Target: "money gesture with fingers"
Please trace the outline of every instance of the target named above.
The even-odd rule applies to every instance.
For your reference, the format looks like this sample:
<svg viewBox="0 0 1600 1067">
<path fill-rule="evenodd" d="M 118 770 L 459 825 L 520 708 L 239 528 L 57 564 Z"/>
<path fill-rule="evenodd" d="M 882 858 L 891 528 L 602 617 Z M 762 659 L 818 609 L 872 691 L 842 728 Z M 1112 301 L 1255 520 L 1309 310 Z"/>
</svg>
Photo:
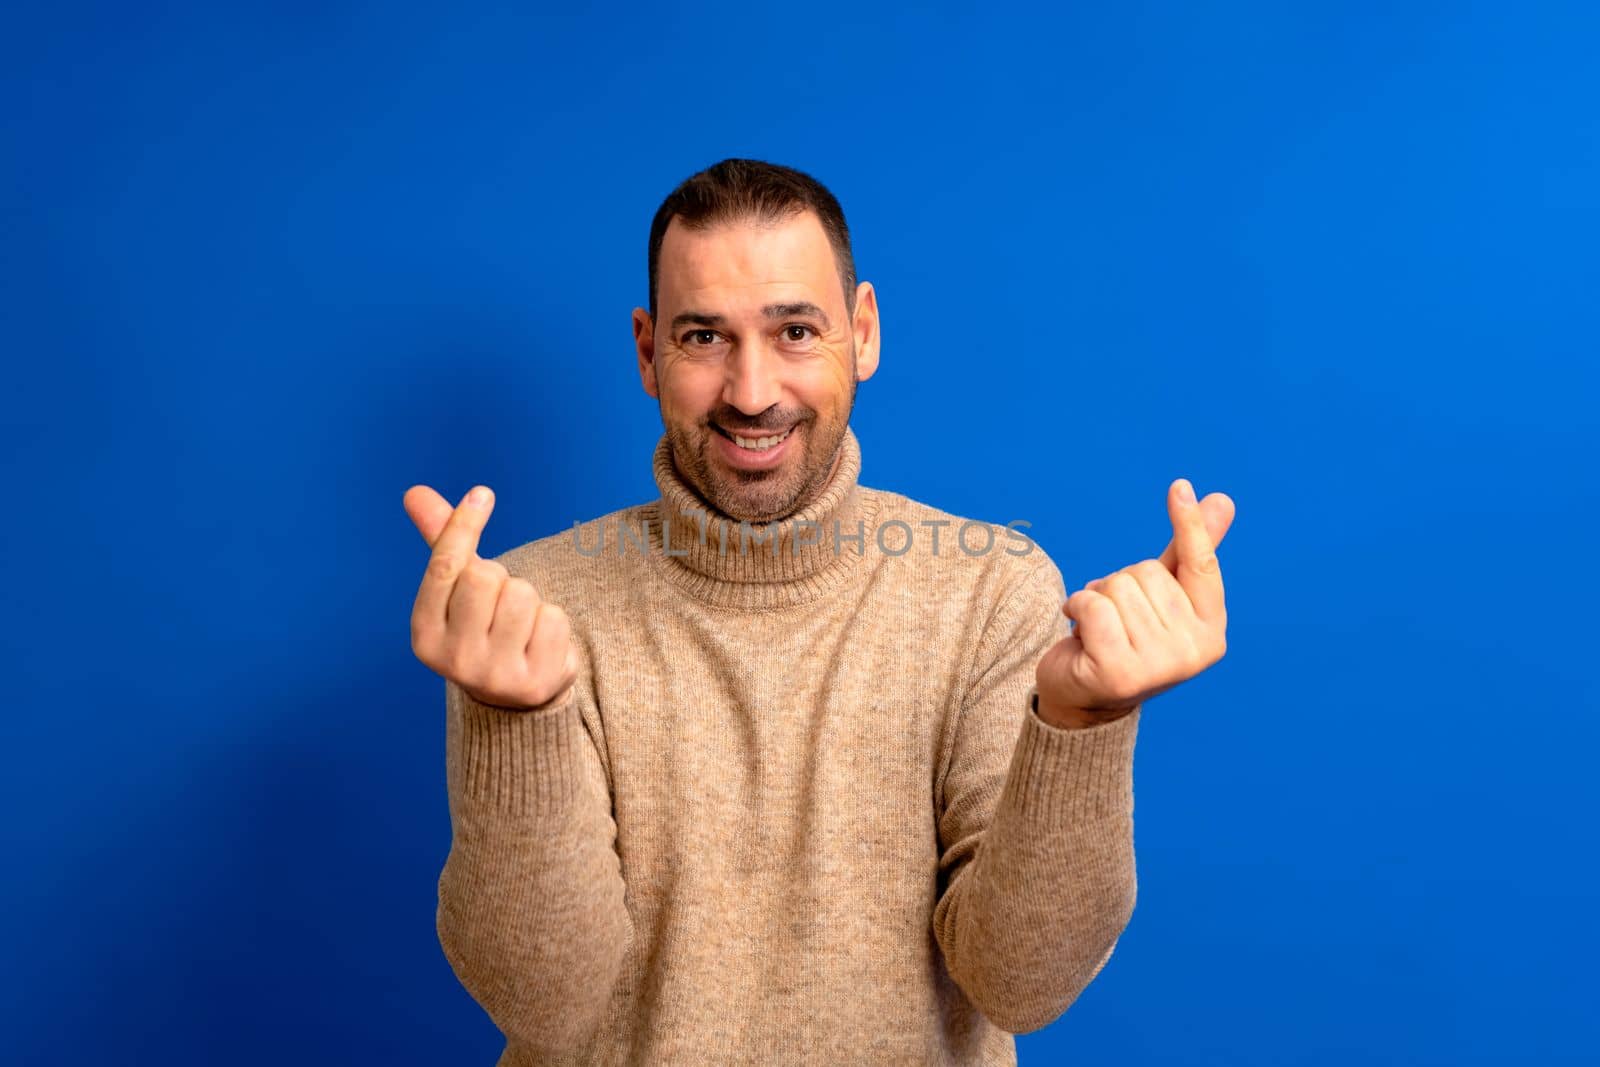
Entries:
<svg viewBox="0 0 1600 1067">
<path fill-rule="evenodd" d="M 1226 650 L 1224 589 L 1216 549 L 1234 519 L 1234 502 L 1222 492 L 1198 501 L 1188 480 L 1176 479 L 1168 489 L 1167 508 L 1175 534 L 1159 558 L 1146 559 L 1086 584 L 1066 600 L 1061 611 L 1076 624 L 1074 633 L 1047 650 L 1036 670 L 1039 718 L 1062 727 L 1085 726 L 1122 716 L 1144 701 L 1196 675 L 1222 658 Z"/>
<path fill-rule="evenodd" d="M 578 675 L 568 616 L 558 605 L 544 600 L 531 582 L 511 575 L 503 564 L 477 555 L 479 540 L 495 502 L 488 487 L 475 486 L 455 509 L 431 487 L 418 485 L 406 491 L 402 504 L 432 551 L 415 600 L 411 621 L 413 651 L 426 666 L 453 682 L 479 702 L 511 710 L 523 710 L 567 697 Z"/>
</svg>

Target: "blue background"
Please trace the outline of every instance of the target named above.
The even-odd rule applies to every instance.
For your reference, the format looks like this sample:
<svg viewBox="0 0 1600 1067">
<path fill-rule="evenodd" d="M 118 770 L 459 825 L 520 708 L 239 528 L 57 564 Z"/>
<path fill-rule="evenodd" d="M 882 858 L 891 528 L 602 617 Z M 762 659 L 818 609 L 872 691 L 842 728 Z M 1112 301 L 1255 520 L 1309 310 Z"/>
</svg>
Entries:
<svg viewBox="0 0 1600 1067">
<path fill-rule="evenodd" d="M 501 1039 L 450 973 L 433 931 L 436 880 L 448 847 L 441 681 L 411 656 L 407 618 L 427 550 L 400 506 L 408 485 L 498 489 L 486 556 L 655 494 L 648 463 L 661 423 L 634 370 L 628 313 L 645 299 L 647 225 L 673 184 L 726 155 L 770 159 L 812 172 L 841 198 L 883 315 L 883 365 L 857 396 L 865 482 L 992 522 L 1024 518 L 1074 586 L 1162 549 L 1170 479 L 1230 493 L 1240 510 L 1221 552 L 1232 621 L 1225 660 L 1147 707 L 1136 766 L 1139 906 L 1112 962 L 1063 1018 L 1019 1042 L 1023 1064 L 1575 1064 L 1596 1050 L 1595 459 L 1600 24 L 1587 5 L 1084 5 L 1084 10 L 677 7 L 436 15 L 416 6 L 258 5 L 151 10 L 25 5 L 0 33 L 0 350 L 5 354 L 5 613 L 3 1021 L 8 1063 L 493 1063 Z"/>
</svg>

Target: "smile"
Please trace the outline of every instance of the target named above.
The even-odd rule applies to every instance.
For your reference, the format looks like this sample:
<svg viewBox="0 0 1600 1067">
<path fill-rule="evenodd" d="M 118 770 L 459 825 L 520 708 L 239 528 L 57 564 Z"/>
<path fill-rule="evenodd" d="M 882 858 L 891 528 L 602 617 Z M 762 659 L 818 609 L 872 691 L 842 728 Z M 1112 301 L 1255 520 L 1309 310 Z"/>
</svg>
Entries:
<svg viewBox="0 0 1600 1067">
<path fill-rule="evenodd" d="M 779 434 L 756 437 L 743 436 L 729 432 L 718 427 L 719 431 L 732 440 L 741 448 L 748 451 L 757 452 L 766 451 L 781 444 L 793 430 L 793 426 Z"/>
</svg>

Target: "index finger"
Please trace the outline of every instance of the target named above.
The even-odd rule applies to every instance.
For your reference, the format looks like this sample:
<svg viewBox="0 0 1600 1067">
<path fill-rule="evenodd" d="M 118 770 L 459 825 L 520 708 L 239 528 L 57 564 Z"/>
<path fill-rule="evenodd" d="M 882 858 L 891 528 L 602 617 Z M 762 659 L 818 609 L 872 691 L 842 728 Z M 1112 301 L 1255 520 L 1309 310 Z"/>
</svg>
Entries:
<svg viewBox="0 0 1600 1067">
<path fill-rule="evenodd" d="M 1236 508 L 1231 498 L 1226 493 L 1210 493 L 1200 501 L 1199 507 L 1214 548 L 1219 547 L 1229 530 L 1235 516 Z M 1159 560 L 1170 573 L 1176 574 L 1178 566 L 1177 543 L 1174 539 L 1169 541 L 1160 555 Z"/>
<path fill-rule="evenodd" d="M 1197 616 L 1204 620 L 1213 621 L 1223 616 L 1224 598 L 1220 566 L 1215 550 L 1216 544 L 1207 528 L 1205 515 L 1188 480 L 1179 478 L 1169 488 L 1167 504 L 1174 531 L 1171 548 L 1175 550 L 1176 568 L 1173 573 L 1193 604 Z"/>
<path fill-rule="evenodd" d="M 492 510 L 494 500 L 492 491 L 484 486 L 477 486 L 466 495 L 447 521 L 433 544 L 433 550 L 417 598 L 415 609 L 418 613 L 443 620 L 457 578 L 476 555 L 482 531 Z"/>
</svg>

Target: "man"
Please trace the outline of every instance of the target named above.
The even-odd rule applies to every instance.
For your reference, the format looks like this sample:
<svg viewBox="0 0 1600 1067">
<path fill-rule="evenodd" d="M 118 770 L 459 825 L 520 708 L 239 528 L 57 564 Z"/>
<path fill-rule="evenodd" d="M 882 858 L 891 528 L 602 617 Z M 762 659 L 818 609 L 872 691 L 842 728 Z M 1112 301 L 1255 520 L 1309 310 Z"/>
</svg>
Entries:
<svg viewBox="0 0 1600 1067">
<path fill-rule="evenodd" d="M 879 317 L 872 285 L 856 282 L 847 229 L 835 197 L 805 173 L 732 158 L 686 180 L 659 208 L 649 243 L 650 307 L 632 313 L 638 370 L 664 421 L 652 465 L 661 496 L 484 560 L 475 554 L 492 496 L 479 485 L 454 509 L 429 487 L 411 487 L 403 504 L 433 551 L 411 617 L 415 654 L 446 679 L 448 787 L 454 839 L 439 883 L 438 936 L 455 973 L 508 1039 L 500 1064 L 1015 1064 L 1014 1033 L 1041 1028 L 1063 1012 L 1106 963 L 1135 906 L 1131 759 L 1142 702 L 1206 668 L 1224 653 L 1223 588 L 1214 550 L 1234 515 L 1222 493 L 1197 503 L 1181 478 L 1167 492 L 1174 539 L 1164 552 L 1094 582 L 1068 599 L 1055 563 L 1013 529 L 972 522 L 859 481 L 861 449 L 848 423 L 856 388 L 879 364 Z"/>
</svg>

